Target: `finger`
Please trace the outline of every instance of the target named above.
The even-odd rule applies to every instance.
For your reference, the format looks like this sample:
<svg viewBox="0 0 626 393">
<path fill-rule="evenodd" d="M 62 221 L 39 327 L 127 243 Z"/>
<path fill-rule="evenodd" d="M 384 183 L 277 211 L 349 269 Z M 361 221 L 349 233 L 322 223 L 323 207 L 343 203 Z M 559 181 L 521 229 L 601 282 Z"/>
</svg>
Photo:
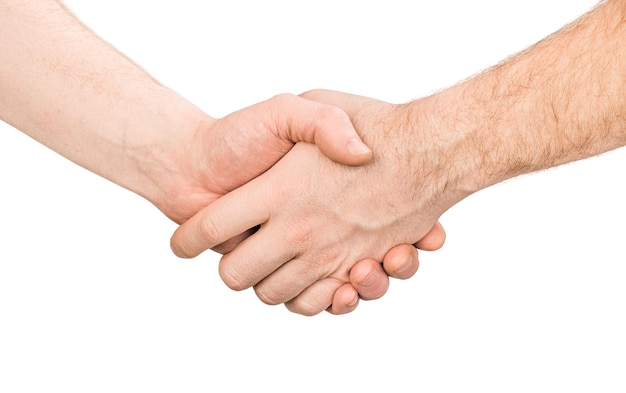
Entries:
<svg viewBox="0 0 626 393">
<path fill-rule="evenodd" d="M 342 164 L 351 165 L 361 165 L 370 161 L 372 157 L 372 150 L 363 143 L 345 112 L 334 106 L 308 100 L 293 95 L 283 94 L 266 101 L 275 119 L 273 123 L 279 125 L 274 129 L 279 138 L 293 142 L 305 142 L 314 143 L 328 158 Z"/>
<path fill-rule="evenodd" d="M 255 234 L 244 241 L 231 252 L 223 256 L 219 265 L 219 273 L 225 284 L 234 290 L 242 290 L 255 286 L 255 292 L 260 288 L 268 288 L 263 292 L 266 296 L 259 296 L 266 304 L 280 304 L 294 297 L 311 283 L 318 279 L 320 275 L 312 275 L 312 269 L 304 262 L 294 258 L 295 254 L 294 244 L 281 228 L 274 225 L 261 227 Z M 289 266 L 294 273 L 286 275 L 276 275 L 275 271 L 284 265 Z"/>
<path fill-rule="evenodd" d="M 353 311 L 357 308 L 359 301 L 359 294 L 354 287 L 349 283 L 344 284 L 336 290 L 332 300 L 332 304 L 325 310 L 334 315 L 340 315 L 349 313 Z"/>
<path fill-rule="evenodd" d="M 211 248 L 211 250 L 223 255 L 229 253 L 237 247 L 241 243 L 246 239 L 254 234 L 258 230 L 259 226 L 248 230 L 243 233 L 232 238 L 216 246 Z"/>
<path fill-rule="evenodd" d="M 294 298 L 307 288 L 328 275 L 325 267 L 317 261 L 304 260 L 296 258 L 289 260 L 290 250 L 278 251 L 283 256 L 278 259 L 274 259 L 274 263 L 268 263 L 269 259 L 260 259 L 263 258 L 268 258 L 267 246 L 260 250 L 262 256 L 257 259 L 253 259 L 249 260 L 253 266 L 243 266 L 247 259 L 241 259 L 237 266 L 231 267 L 231 269 L 239 269 L 235 273 L 239 276 L 255 276 L 258 280 L 254 288 L 257 295 L 264 303 L 274 305 L 284 303 Z M 264 240 L 261 239 L 259 244 L 264 245 Z M 258 263 L 259 260 L 264 261 L 263 264 Z M 255 279 L 247 278 L 251 282 Z M 271 271 L 272 266 L 276 269 Z M 237 248 L 234 252 L 240 251 Z"/>
<path fill-rule="evenodd" d="M 383 260 L 383 270 L 390 276 L 399 279 L 407 279 L 411 277 L 417 272 L 419 265 L 418 253 L 415 247 L 407 245 L 401 245 L 393 248 L 386 254 Z M 445 232 L 441 224 L 438 221 L 425 236 L 421 240 L 416 243 L 417 248 L 427 251 L 434 251 L 442 247 L 445 241 Z"/>
<path fill-rule="evenodd" d="M 308 287 L 297 296 L 289 301 L 285 302 L 285 306 L 292 312 L 308 316 L 316 315 L 325 310 L 330 308 L 336 291 L 345 283 L 333 278 L 326 278 L 316 282 L 312 285 Z"/>
<path fill-rule="evenodd" d="M 431 229 L 421 240 L 416 243 L 416 247 L 422 250 L 429 251 L 435 251 L 441 248 L 444 244 L 446 238 L 446 234 L 444 229 L 440 222 L 436 222 L 436 224 Z"/>
<path fill-rule="evenodd" d="M 367 300 L 377 299 L 383 296 L 389 288 L 389 279 L 387 274 L 383 269 L 380 263 L 372 259 L 365 259 L 356 263 L 350 270 L 350 282 L 362 299 Z"/>
<path fill-rule="evenodd" d="M 413 245 L 401 245 L 393 248 L 387 252 L 383 259 L 382 269 L 391 277 L 401 279 L 407 279 L 413 276 L 417 271 L 419 267 L 419 262 L 417 250 Z"/>
<path fill-rule="evenodd" d="M 243 233 L 256 226 L 265 222 L 269 219 L 269 211 L 264 208 L 265 204 L 262 195 L 260 184 L 253 180 L 249 184 L 237 189 L 218 199 L 195 215 L 177 228 L 170 241 L 171 248 L 174 254 L 182 258 L 192 258 L 207 250 Z"/>
</svg>

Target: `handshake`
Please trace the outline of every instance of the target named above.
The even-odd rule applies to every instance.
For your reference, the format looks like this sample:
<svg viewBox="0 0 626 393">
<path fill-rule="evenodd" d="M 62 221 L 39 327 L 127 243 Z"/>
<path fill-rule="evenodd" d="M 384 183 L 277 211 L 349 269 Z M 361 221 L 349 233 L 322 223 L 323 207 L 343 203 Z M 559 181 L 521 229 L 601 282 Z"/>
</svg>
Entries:
<svg viewBox="0 0 626 393">
<path fill-rule="evenodd" d="M 446 234 L 436 220 L 446 207 L 437 202 L 448 174 L 439 172 L 444 169 L 423 162 L 432 158 L 423 155 L 419 140 L 425 139 L 413 132 L 425 133 L 408 119 L 419 109 L 393 105 L 359 96 L 321 90 L 308 92 L 300 96 L 280 95 L 217 120 L 204 116 L 194 127 L 176 135 L 181 139 L 172 145 L 181 147 L 167 179 L 154 179 L 154 184 L 167 185 L 160 196 L 150 198 L 161 211 L 181 225 L 172 238 L 172 250 L 180 257 L 194 257 L 209 248 L 222 254 L 219 269 L 222 279 L 232 289 L 241 290 L 253 287 L 258 297 L 267 304 L 284 304 L 293 312 L 310 315 L 326 310 L 337 315 L 356 309 L 359 298 L 372 299 L 383 296 L 389 284 L 387 274 L 399 278 L 410 278 L 418 268 L 416 245 L 421 249 L 434 250 L 442 246 Z"/>
<path fill-rule="evenodd" d="M 223 254 L 219 268 L 223 281 L 236 291 L 253 287 L 261 300 L 270 304 L 285 303 L 291 311 L 311 316 L 325 310 L 339 315 L 354 310 L 360 298 L 373 299 L 382 296 L 389 286 L 389 277 L 410 278 L 418 268 L 416 246 L 429 251 L 442 247 L 445 235 L 437 221 L 455 189 L 443 160 L 461 160 L 455 155 L 436 158 L 427 146 L 443 139 L 431 133 L 439 128 L 413 120 L 429 118 L 419 105 L 396 106 L 371 99 L 328 91 L 312 91 L 299 96 L 284 94 L 218 119 L 213 118 L 155 79 L 84 26 L 58 0 L 43 0 L 35 2 L 14 2 L 0 11 L 2 22 L 0 43 L 7 58 L 0 67 L 0 119 L 79 165 L 147 199 L 179 226 L 170 243 L 177 256 L 192 258 L 209 249 Z"/>
<path fill-rule="evenodd" d="M 219 269 L 223 281 L 236 291 L 252 287 L 263 303 L 284 304 L 292 311 L 310 316 L 326 310 L 337 315 L 355 310 L 359 299 L 378 299 L 388 289 L 389 277 L 410 278 L 418 268 L 417 248 L 434 251 L 442 246 L 446 236 L 438 221 L 442 214 L 470 194 L 516 176 L 591 157 L 626 145 L 625 32 L 626 2 L 606 1 L 564 28 L 517 55 L 484 72 L 430 96 L 400 105 L 334 91 L 318 90 L 298 95 L 281 95 L 216 120 L 164 86 L 82 25 L 56 0 L 13 2 L 0 10 L 0 44 L 5 55 L 0 67 L 0 118 L 70 160 L 146 198 L 179 226 L 171 240 L 172 249 L 179 257 L 192 258 L 209 249 L 222 254 Z"/>
</svg>

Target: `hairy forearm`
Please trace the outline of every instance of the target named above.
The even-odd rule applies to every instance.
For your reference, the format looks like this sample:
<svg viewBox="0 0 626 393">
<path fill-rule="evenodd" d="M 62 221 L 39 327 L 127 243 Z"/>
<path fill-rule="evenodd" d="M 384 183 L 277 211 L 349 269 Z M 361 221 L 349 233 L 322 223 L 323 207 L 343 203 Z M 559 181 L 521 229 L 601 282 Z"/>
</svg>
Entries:
<svg viewBox="0 0 626 393">
<path fill-rule="evenodd" d="M 199 111 L 170 90 L 162 86 L 139 67 L 87 29 L 55 0 L 1 0 L 0 5 L 0 53 L 4 53 L 0 66 L 0 118 L 57 152 L 84 167 L 150 199 L 160 192 L 155 173 L 148 173 L 165 163 L 156 165 L 157 147 L 151 145 L 175 128 L 183 128 L 182 119 L 191 123 L 202 117 Z M 167 161 L 164 155 L 157 159 Z"/>
<path fill-rule="evenodd" d="M 476 191 L 509 178 L 589 157 L 626 145 L 626 22 L 626 2 L 618 0 L 601 3 L 585 16 L 516 56 L 458 85 L 434 95 L 427 100 L 428 105 L 436 105 L 441 116 L 440 125 L 443 129 L 452 130 L 453 139 L 457 141 L 456 151 L 461 157 L 457 162 L 465 182 L 464 187 Z"/>
</svg>

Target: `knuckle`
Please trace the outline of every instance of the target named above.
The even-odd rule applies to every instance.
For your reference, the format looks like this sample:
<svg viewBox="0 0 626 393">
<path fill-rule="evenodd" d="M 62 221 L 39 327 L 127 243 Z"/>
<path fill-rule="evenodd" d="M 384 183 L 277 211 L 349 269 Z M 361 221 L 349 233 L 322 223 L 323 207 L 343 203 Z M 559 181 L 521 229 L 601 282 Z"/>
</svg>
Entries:
<svg viewBox="0 0 626 393">
<path fill-rule="evenodd" d="M 323 96 L 323 95 L 325 91 L 324 89 L 311 89 L 300 94 L 300 97 L 305 98 L 311 100 L 316 100 Z"/>
<path fill-rule="evenodd" d="M 266 285 L 256 285 L 254 289 L 256 296 L 264 303 L 270 305 L 276 305 L 281 304 L 289 300 L 288 296 L 285 291 L 280 288 L 275 287 Z"/>
<path fill-rule="evenodd" d="M 247 280 L 245 276 L 240 273 L 237 269 L 224 263 L 220 262 L 219 267 L 219 274 L 223 282 L 232 290 L 237 291 L 241 291 L 251 287 Z"/>
<path fill-rule="evenodd" d="M 198 230 L 199 234 L 203 240 L 212 245 L 218 244 L 226 239 L 221 239 L 222 234 L 220 230 L 215 223 L 211 218 L 205 218 L 200 221 L 198 226 Z"/>
<path fill-rule="evenodd" d="M 276 105 L 279 107 L 292 102 L 296 99 L 296 96 L 292 94 L 288 93 L 282 93 L 274 96 L 268 100 L 268 103 Z"/>
<path fill-rule="evenodd" d="M 293 227 L 289 235 L 289 241 L 286 243 L 293 245 L 294 249 L 300 253 L 308 247 L 314 238 L 313 235 L 313 231 L 310 226 L 306 224 L 301 222 L 301 224 Z"/>
<path fill-rule="evenodd" d="M 337 107 L 330 105 L 324 104 L 320 104 L 316 109 L 315 117 L 321 121 L 330 122 L 348 122 L 349 119 L 346 113 L 341 109 Z"/>
<path fill-rule="evenodd" d="M 285 304 L 289 311 L 306 316 L 314 316 L 322 312 L 325 308 L 310 302 L 308 300 L 298 297 Z"/>
</svg>

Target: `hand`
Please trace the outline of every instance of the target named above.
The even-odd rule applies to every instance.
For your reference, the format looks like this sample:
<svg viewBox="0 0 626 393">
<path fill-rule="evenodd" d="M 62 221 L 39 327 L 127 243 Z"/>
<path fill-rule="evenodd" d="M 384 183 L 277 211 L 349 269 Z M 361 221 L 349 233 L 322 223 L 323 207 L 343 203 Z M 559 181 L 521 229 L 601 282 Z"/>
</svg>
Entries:
<svg viewBox="0 0 626 393">
<path fill-rule="evenodd" d="M 329 105 L 313 102 L 293 95 L 283 94 L 233 113 L 221 119 L 215 119 L 205 115 L 195 122 L 196 126 L 178 133 L 176 141 L 165 140 L 165 144 L 176 143 L 177 157 L 170 158 L 175 173 L 171 174 L 162 196 L 158 198 L 151 198 L 160 210 L 175 222 L 182 223 L 202 208 L 223 195 L 241 186 L 266 171 L 288 152 L 296 142 L 302 141 L 316 144 L 321 151 L 336 162 L 347 165 L 363 165 L 371 159 L 371 151 L 361 140 L 344 112 Z M 173 150 L 166 146 L 162 150 Z"/>
<path fill-rule="evenodd" d="M 427 139 L 413 145 L 410 133 L 416 128 L 413 124 L 402 124 L 408 118 L 407 107 L 393 105 L 371 99 L 334 92 L 310 92 L 305 97 L 328 101 L 346 110 L 354 125 L 373 148 L 376 157 L 369 165 L 351 168 L 337 165 L 324 157 L 311 145 L 299 144 L 269 171 L 258 178 L 213 203 L 178 229 L 172 239 L 172 248 L 178 256 L 191 257 L 259 224 L 261 229 L 220 260 L 220 273 L 224 282 L 232 288 L 240 290 L 254 286 L 257 295 L 267 304 L 285 303 L 290 310 L 307 315 L 319 313 L 332 303 L 335 291 L 349 280 L 349 273 L 355 261 L 373 256 L 377 260 L 383 260 L 382 252 L 397 244 L 412 244 L 423 238 L 436 223 L 440 215 L 463 195 L 446 189 L 447 179 L 439 161 L 430 161 Z M 430 184 L 420 180 L 436 176 Z"/>
<path fill-rule="evenodd" d="M 350 271 L 350 283 L 343 284 L 334 294 L 332 304 L 325 310 L 336 315 L 352 312 L 357 306 L 359 299 L 372 300 L 382 297 L 386 292 L 389 286 L 388 277 L 404 280 L 410 278 L 416 273 L 419 266 L 418 254 L 416 249 L 407 245 L 400 245 L 389 250 L 385 256 L 382 264 L 372 259 L 364 259 L 355 264 Z M 437 223 L 423 239 L 417 242 L 416 247 L 421 250 L 434 251 L 442 247 L 445 241 L 445 232 L 441 224 Z"/>
<path fill-rule="evenodd" d="M 86 28 L 58 2 L 41 0 L 36 3 L 20 2 L 2 10 L 4 38 L 0 42 L 7 55 L 0 67 L 0 118 L 29 136 L 79 165 L 149 200 L 176 222 L 182 222 L 232 186 L 243 183 L 266 169 L 291 147 L 291 141 L 304 140 L 314 142 L 332 158 L 346 164 L 353 165 L 366 162 L 370 155 L 369 150 L 360 144 L 346 116 L 337 109 L 284 95 L 219 120 L 212 119 L 170 89 L 161 85 L 142 69 Z M 231 168 L 232 162 L 241 163 L 239 154 L 250 155 L 244 164 Z M 211 178 L 211 174 L 234 175 L 230 178 Z M 258 165 L 248 166 L 251 156 Z M 279 112 L 283 108 L 292 112 Z"/>
<path fill-rule="evenodd" d="M 190 135 L 178 134 L 190 141 L 182 151 L 186 157 L 172 158 L 172 168 L 177 168 L 174 185 L 170 180 L 167 189 L 177 191 L 164 193 L 164 198 L 156 198 L 156 205 L 169 217 L 179 223 L 185 222 L 191 215 L 226 193 L 246 183 L 268 169 L 293 147 L 293 141 L 315 142 L 324 153 L 338 162 L 348 165 L 357 165 L 367 162 L 371 157 L 371 151 L 361 143 L 346 114 L 336 108 L 289 95 L 282 95 L 239 111 L 220 119 L 202 118 L 199 127 L 189 127 L 195 133 Z M 356 308 L 359 297 L 366 299 L 377 299 L 385 293 L 389 284 L 387 274 L 383 271 L 382 266 L 389 270 L 394 277 L 409 278 L 417 269 L 417 252 L 412 245 L 397 246 L 384 260 L 384 266 L 370 259 L 356 265 L 354 287 L 349 284 L 342 288 L 329 311 L 335 314 L 347 313 Z M 216 252 L 227 253 L 252 232 L 248 231 L 213 247 Z M 445 237 L 442 230 L 437 230 L 431 237 L 437 248 L 442 246 Z M 178 163 L 187 163 L 182 168 Z M 180 143 L 170 143 L 175 147 Z"/>
</svg>

